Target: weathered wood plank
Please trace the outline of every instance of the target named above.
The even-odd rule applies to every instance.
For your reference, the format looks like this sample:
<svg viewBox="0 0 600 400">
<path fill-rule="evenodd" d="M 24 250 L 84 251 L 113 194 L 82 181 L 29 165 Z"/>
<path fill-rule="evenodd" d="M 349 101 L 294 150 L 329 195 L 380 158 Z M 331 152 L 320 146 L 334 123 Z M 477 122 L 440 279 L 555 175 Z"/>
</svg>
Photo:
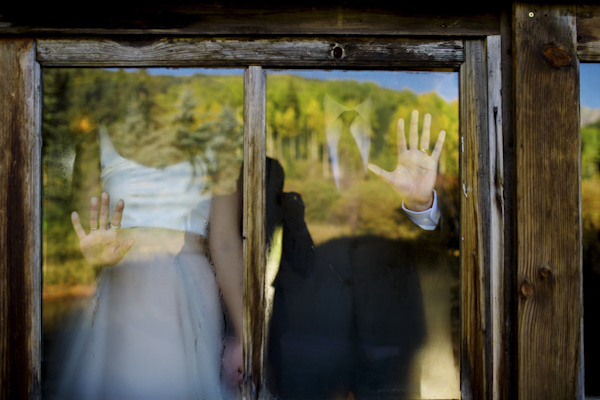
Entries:
<svg viewBox="0 0 600 400">
<path fill-rule="evenodd" d="M 244 205 L 243 226 L 244 248 L 244 312 L 243 317 L 244 367 L 244 380 L 243 393 L 246 399 L 256 399 L 266 390 L 264 368 L 265 336 L 265 269 L 266 265 L 265 242 L 265 228 L 264 224 L 266 212 L 265 194 L 266 126 L 266 72 L 259 66 L 250 66 L 245 73 L 244 114 Z"/>
<path fill-rule="evenodd" d="M 461 307 L 461 391 L 464 399 L 485 399 L 491 395 L 491 351 L 490 266 L 490 223 L 491 219 L 489 176 L 485 173 L 490 170 L 489 159 L 490 155 L 488 125 L 487 48 L 484 40 L 465 42 L 465 62 L 460 71 L 460 101 L 461 201 L 461 286 L 462 290 Z"/>
<path fill-rule="evenodd" d="M 581 61 L 594 62 L 600 61 L 600 5 L 581 5 L 577 7 L 577 17 L 576 21 L 577 25 L 577 55 Z"/>
<path fill-rule="evenodd" d="M 436 1 L 424 3 L 392 3 L 381 0 L 376 0 L 368 3 L 354 4 L 340 1 L 302 2 L 285 2 L 278 4 L 272 2 L 234 1 L 204 2 L 173 2 L 156 4 L 124 1 L 120 2 L 118 7 L 96 7 L 91 14 L 87 9 L 77 8 L 66 9 L 50 4 L 40 3 L 34 7 L 11 3 L 0 6 L 0 35 L 113 35 L 134 34 L 163 36 L 172 35 L 377 35 L 478 36 L 499 33 L 499 2 L 488 3 L 480 2 L 459 8 L 455 3 Z"/>
<path fill-rule="evenodd" d="M 38 53 L 37 60 L 44 66 L 168 66 L 183 67 L 212 66 L 236 66 L 259 65 L 266 67 L 279 67 L 304 66 L 336 68 L 374 67 L 388 63 L 398 67 L 457 68 L 463 60 L 463 46 L 461 40 L 346 38 L 289 38 L 267 39 L 215 38 L 164 38 L 153 40 L 137 40 L 133 38 L 117 40 L 104 38 L 44 39 L 38 41 L 37 48 Z"/>
<path fill-rule="evenodd" d="M 503 163 L 505 179 L 503 183 L 504 201 L 503 247 L 504 257 L 504 307 L 505 317 L 504 344 L 505 348 L 504 355 L 504 381 L 502 388 L 504 392 L 501 398 L 506 399 L 516 399 L 516 348 L 515 333 L 516 313 L 515 278 L 516 274 L 515 261 L 515 240 L 514 207 L 515 203 L 514 160 L 514 140 L 512 118 L 512 78 L 513 74 L 512 53 L 512 7 L 503 12 L 501 22 L 502 53 L 501 57 L 502 77 L 502 103 Z"/>
<path fill-rule="evenodd" d="M 576 44 L 575 6 L 548 6 L 517 4 L 514 9 L 513 24 L 514 95 L 516 151 L 516 222 L 517 246 L 516 251 L 518 290 L 518 398 L 522 400 L 547 398 L 558 399 L 582 399 L 581 352 L 582 292 L 580 199 L 579 84 Z"/>
<path fill-rule="evenodd" d="M 487 111 L 488 118 L 489 168 L 487 172 L 489 191 L 490 225 L 484 223 L 484 229 L 489 229 L 490 245 L 489 267 L 490 271 L 491 324 L 492 362 L 492 393 L 491 398 L 497 400 L 504 399 L 504 385 L 505 369 L 504 352 L 505 348 L 504 339 L 505 316 L 504 289 L 504 194 L 503 189 L 504 179 L 502 121 L 503 113 L 502 102 L 501 37 L 498 35 L 487 37 L 487 71 L 488 77 L 487 88 L 488 92 Z"/>
<path fill-rule="evenodd" d="M 2 152 L 0 159 L 0 239 L 0 399 L 23 399 L 38 398 L 40 393 L 41 263 L 41 129 L 40 70 L 35 60 L 34 40 L 30 39 L 14 39 L 0 38 L 0 102 L 0 148 Z"/>
</svg>

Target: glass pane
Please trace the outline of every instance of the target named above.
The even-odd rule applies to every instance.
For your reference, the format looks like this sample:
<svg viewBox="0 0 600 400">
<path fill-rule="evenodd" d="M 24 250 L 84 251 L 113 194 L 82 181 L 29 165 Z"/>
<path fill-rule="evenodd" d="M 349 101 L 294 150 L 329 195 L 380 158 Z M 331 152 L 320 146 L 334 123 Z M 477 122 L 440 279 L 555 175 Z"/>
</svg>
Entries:
<svg viewBox="0 0 600 400">
<path fill-rule="evenodd" d="M 597 89 L 600 84 L 600 64 L 581 64 L 580 68 L 581 106 L 580 114 L 581 122 L 581 175 L 583 240 L 583 284 L 584 306 L 584 331 L 585 395 L 600 398 L 600 382 L 596 377 L 600 376 L 600 345 L 596 338 L 600 337 L 600 330 L 596 322 L 600 317 L 600 310 L 598 306 L 600 302 L 600 204 L 598 200 L 600 193 L 600 95 Z"/>
<path fill-rule="evenodd" d="M 420 73 L 373 71 L 270 71 L 267 84 L 267 212 L 269 327 L 267 364 L 269 389 L 281 399 L 340 399 L 459 398 L 459 332 L 458 153 L 458 81 L 456 73 Z M 418 125 L 418 139 L 406 139 L 408 150 L 396 138 L 408 137 L 412 111 L 421 112 L 411 120 Z M 422 140 L 424 114 L 431 113 L 430 140 Z M 405 136 L 396 135 L 399 117 L 405 119 Z M 381 169 L 391 171 L 400 165 L 390 185 Z M 443 150 L 436 143 L 443 129 L 447 132 Z M 403 210 L 403 205 L 421 214 Z"/>
<path fill-rule="evenodd" d="M 51 399 L 208 399 L 237 398 L 237 367 L 231 385 L 222 384 L 222 361 L 225 343 L 233 343 L 224 353 L 237 363 L 235 339 L 223 340 L 235 334 L 234 326 L 241 326 L 241 291 L 226 290 L 241 274 L 241 248 L 237 186 L 243 154 L 243 70 L 202 70 L 44 69 L 43 226 L 44 257 L 43 323 L 44 397 Z M 233 262 L 223 267 L 223 249 L 232 248 Z M 237 305 L 230 318 L 225 318 L 225 305 Z M 219 232 L 226 242 L 208 233 Z M 107 216 L 103 217 L 104 202 Z"/>
</svg>

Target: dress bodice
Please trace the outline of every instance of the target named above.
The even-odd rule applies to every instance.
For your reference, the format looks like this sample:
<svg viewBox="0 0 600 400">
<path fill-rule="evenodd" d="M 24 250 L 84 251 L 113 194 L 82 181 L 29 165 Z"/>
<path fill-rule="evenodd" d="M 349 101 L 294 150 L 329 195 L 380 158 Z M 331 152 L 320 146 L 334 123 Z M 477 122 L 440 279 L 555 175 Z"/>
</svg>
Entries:
<svg viewBox="0 0 600 400">
<path fill-rule="evenodd" d="M 123 228 L 144 227 L 160 228 L 188 232 L 205 235 L 210 214 L 211 200 L 211 193 L 206 180 L 206 164 L 198 157 L 194 163 L 186 161 L 171 165 L 164 168 L 150 167 L 122 157 L 114 147 L 106 127 L 100 126 L 99 136 L 101 163 L 101 178 L 104 190 L 111 195 L 110 210 L 114 210 L 117 200 L 122 199 L 126 202 L 121 225 Z"/>
</svg>

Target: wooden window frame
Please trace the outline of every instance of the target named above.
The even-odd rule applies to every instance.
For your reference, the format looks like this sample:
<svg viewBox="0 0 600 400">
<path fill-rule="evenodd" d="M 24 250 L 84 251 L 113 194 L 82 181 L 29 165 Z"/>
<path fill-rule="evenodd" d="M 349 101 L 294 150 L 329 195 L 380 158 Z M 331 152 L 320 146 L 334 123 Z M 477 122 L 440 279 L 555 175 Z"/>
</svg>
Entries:
<svg viewBox="0 0 600 400">
<path fill-rule="evenodd" d="M 600 63 L 600 6 L 596 5 L 578 6 L 576 15 L 577 55 L 577 59 L 578 63 Z M 593 399 L 589 397 L 585 397 L 585 384 L 584 380 L 585 376 L 584 364 L 581 361 L 581 385 L 580 398 Z M 582 229 L 581 194 L 581 185 L 579 188 L 579 218 L 580 230 Z M 579 244 L 578 248 L 582 249 L 583 238 L 583 234 L 580 232 Z M 584 340 L 581 340 L 581 356 L 583 359 L 584 347 Z M 581 277 L 580 291 L 583 292 L 583 277 Z M 581 175 L 580 165 L 577 180 L 580 183 Z M 584 321 L 582 317 L 580 330 L 583 332 L 583 325 Z M 578 82 L 580 78 L 578 73 L 576 78 Z M 583 273 L 583 264 L 580 269 Z M 578 132 L 580 133 L 580 126 L 578 126 Z M 580 153 L 577 158 L 581 160 Z M 581 304 L 583 304 L 583 297 L 581 298 Z M 579 261 L 582 265 L 583 260 Z M 583 313 L 583 305 L 582 306 L 582 315 Z"/>
<path fill-rule="evenodd" d="M 209 66 L 245 67 L 244 126 L 244 300 L 244 398 L 267 398 L 263 357 L 265 353 L 264 278 L 265 257 L 263 224 L 248 216 L 265 215 L 264 188 L 266 68 L 393 69 L 426 70 L 454 70 L 459 72 L 461 199 L 461 332 L 460 337 L 461 395 L 463 399 L 499 397 L 503 391 L 505 361 L 504 242 L 503 158 L 500 35 L 459 39 L 424 39 L 400 37 L 370 38 L 361 37 L 227 38 L 169 38 L 142 40 L 131 38 L 73 38 L 12 40 L 0 43 L 0 51 L 14 51 L 14 59 L 0 62 L 0 71 L 19 71 L 7 89 L 0 89 L 0 94 L 16 96 L 15 127 L 10 135 L 0 135 L 2 141 L 10 137 L 11 142 L 1 144 L 12 149 L 13 158 L 0 165 L 7 172 L 0 176 L 7 188 L 13 183 L 24 190 L 16 194 L 0 195 L 1 209 L 10 209 L 20 203 L 15 224 L 20 223 L 27 227 L 28 237 L 8 240 L 16 248 L 9 251 L 7 270 L 20 271 L 19 282 L 25 282 L 21 288 L 0 287 L 0 306 L 10 308 L 18 294 L 26 294 L 26 301 L 14 312 L 22 336 L 10 335 L 10 328 L 2 343 L 1 354 L 8 354 L 10 376 L 17 380 L 14 385 L 25 386 L 31 398 L 40 398 L 41 286 L 41 67 L 186 67 Z M 10 230 L 8 215 L 0 214 L 0 225 Z M 24 176 L 30 177 L 25 183 L 14 181 Z M 0 122 L 11 119 L 0 114 Z"/>
</svg>

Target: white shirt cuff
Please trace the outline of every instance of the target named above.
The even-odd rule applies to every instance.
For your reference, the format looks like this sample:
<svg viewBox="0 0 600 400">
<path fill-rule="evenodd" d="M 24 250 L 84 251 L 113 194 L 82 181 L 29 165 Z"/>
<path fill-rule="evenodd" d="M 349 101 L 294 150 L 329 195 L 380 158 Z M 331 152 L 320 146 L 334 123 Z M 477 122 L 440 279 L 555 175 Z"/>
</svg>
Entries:
<svg viewBox="0 0 600 400">
<path fill-rule="evenodd" d="M 433 189 L 433 203 L 430 209 L 424 211 L 418 212 L 412 211 L 406 208 L 402 202 L 402 208 L 406 213 L 409 218 L 418 226 L 425 230 L 434 230 L 439 222 L 440 217 L 440 213 L 438 208 L 437 195 L 436 191 Z"/>
</svg>

